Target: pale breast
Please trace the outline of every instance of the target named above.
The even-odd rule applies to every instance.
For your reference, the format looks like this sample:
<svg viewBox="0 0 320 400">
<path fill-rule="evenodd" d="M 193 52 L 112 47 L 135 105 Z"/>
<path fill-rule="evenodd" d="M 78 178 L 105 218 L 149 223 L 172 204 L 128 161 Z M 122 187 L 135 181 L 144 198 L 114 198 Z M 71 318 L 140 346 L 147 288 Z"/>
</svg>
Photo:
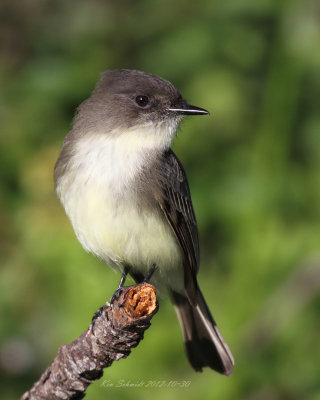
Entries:
<svg viewBox="0 0 320 400">
<path fill-rule="evenodd" d="M 143 157 L 122 143 L 112 142 L 100 139 L 94 143 L 81 143 L 73 165 L 58 183 L 57 191 L 72 224 L 79 241 L 86 250 L 93 253 L 104 260 L 112 266 L 122 267 L 127 265 L 145 274 L 154 263 L 158 264 L 160 273 L 168 282 L 172 279 L 183 282 L 182 265 L 183 258 L 181 249 L 172 230 L 160 209 L 140 207 L 139 196 L 132 188 L 142 166 Z"/>
</svg>

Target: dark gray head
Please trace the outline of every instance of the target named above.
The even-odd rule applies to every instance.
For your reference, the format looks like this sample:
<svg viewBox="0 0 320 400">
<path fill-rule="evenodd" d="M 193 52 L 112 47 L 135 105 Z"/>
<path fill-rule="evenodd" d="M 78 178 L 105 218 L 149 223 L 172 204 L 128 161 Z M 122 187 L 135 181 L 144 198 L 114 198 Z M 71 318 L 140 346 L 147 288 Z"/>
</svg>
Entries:
<svg viewBox="0 0 320 400">
<path fill-rule="evenodd" d="M 90 98 L 81 104 L 74 121 L 74 129 L 85 131 L 92 130 L 110 133 L 115 130 L 122 131 L 135 127 L 146 127 L 152 124 L 156 126 L 165 125 L 170 129 L 176 130 L 184 115 L 194 115 L 209 114 L 206 110 L 196 107 L 188 105 L 183 99 L 179 91 L 168 81 L 152 74 L 136 70 L 124 70 L 114 70 L 103 72 L 101 78 L 92 94 Z"/>
<path fill-rule="evenodd" d="M 78 168 L 84 158 L 90 158 L 90 154 L 101 151 L 103 146 L 116 149 L 123 149 L 124 153 L 139 154 L 139 159 L 145 158 L 168 149 L 171 145 L 179 125 L 184 115 L 198 115 L 209 114 L 206 110 L 188 105 L 179 92 L 171 83 L 161 78 L 145 72 L 134 70 L 115 70 L 104 72 L 90 97 L 79 106 L 72 129 L 65 138 L 61 152 L 55 168 L 56 183 L 68 168 Z"/>
</svg>

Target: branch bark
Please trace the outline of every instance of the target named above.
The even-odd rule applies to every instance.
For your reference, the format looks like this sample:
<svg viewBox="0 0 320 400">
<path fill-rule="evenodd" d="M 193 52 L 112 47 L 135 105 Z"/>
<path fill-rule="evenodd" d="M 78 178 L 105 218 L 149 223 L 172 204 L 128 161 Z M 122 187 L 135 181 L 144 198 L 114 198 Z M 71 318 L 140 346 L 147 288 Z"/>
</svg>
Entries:
<svg viewBox="0 0 320 400">
<path fill-rule="evenodd" d="M 94 381 L 102 377 L 103 373 L 103 368 L 111 366 L 112 362 L 126 357 L 130 354 L 131 348 L 136 347 L 143 338 L 144 332 L 151 324 L 150 320 L 157 311 L 158 307 L 155 288 L 146 282 L 142 284 L 123 288 L 122 292 L 114 297 L 112 301 L 97 311 L 89 328 L 70 344 L 61 346 L 55 359 L 31 389 L 22 395 L 21 400 L 69 400 L 82 399 L 85 395 L 86 388 Z"/>
</svg>

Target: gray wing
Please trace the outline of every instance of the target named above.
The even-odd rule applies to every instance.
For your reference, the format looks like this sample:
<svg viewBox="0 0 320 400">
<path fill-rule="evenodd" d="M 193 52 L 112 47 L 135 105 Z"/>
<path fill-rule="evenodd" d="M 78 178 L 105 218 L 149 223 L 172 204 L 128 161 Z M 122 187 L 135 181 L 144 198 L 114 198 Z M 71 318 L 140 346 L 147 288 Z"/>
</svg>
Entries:
<svg viewBox="0 0 320 400">
<path fill-rule="evenodd" d="M 200 256 L 198 232 L 196 219 L 192 204 L 189 188 L 186 175 L 182 165 L 178 159 L 172 151 L 168 150 L 163 156 L 161 164 L 160 177 L 161 194 L 160 195 L 159 204 L 176 236 L 185 256 L 185 283 L 188 297 L 192 303 L 196 302 L 196 290 L 197 288 L 196 277 L 199 267 L 199 260 Z"/>
</svg>

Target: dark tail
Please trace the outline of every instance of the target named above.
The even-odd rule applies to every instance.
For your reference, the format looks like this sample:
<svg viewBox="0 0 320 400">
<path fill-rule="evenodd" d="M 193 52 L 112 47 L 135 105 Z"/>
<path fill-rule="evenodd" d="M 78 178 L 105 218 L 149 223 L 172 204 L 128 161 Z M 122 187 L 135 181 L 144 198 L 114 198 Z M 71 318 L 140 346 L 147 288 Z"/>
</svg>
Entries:
<svg viewBox="0 0 320 400">
<path fill-rule="evenodd" d="M 199 288 L 197 296 L 197 305 L 191 305 L 187 298 L 182 295 L 172 291 L 170 295 L 179 319 L 185 344 L 187 356 L 192 367 L 197 371 L 202 371 L 202 368 L 207 366 L 224 375 L 231 375 L 233 370 L 234 362 L 233 357 L 229 349 L 217 327 L 215 322 L 212 317 L 207 305 Z"/>
</svg>

